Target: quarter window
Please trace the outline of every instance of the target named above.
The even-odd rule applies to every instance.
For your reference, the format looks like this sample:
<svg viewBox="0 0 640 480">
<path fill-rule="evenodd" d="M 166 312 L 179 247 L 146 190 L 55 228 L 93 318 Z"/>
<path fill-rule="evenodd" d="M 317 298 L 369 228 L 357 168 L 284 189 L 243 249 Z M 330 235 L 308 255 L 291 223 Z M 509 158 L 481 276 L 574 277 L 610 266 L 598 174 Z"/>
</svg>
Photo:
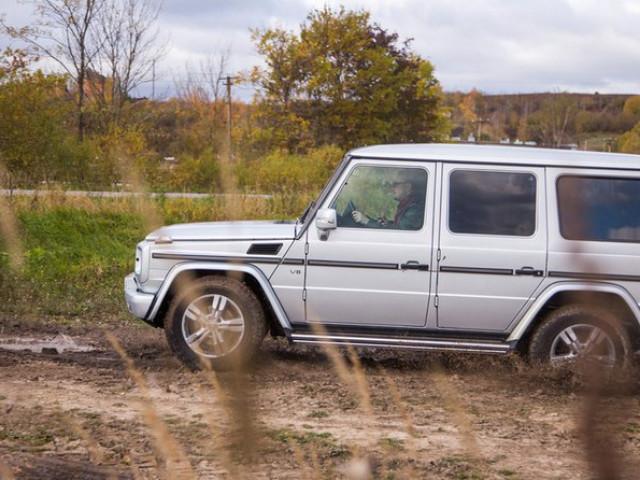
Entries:
<svg viewBox="0 0 640 480">
<path fill-rule="evenodd" d="M 629 242 L 640 242 L 640 180 L 632 179 L 567 176 L 559 178 L 557 184 L 560 226 L 562 236 L 567 239 L 573 240 Z"/>
<path fill-rule="evenodd" d="M 449 228 L 453 233 L 516 236 L 530 236 L 534 234 L 536 223 L 536 178 L 532 173 L 518 172 L 506 172 L 463 170 L 456 170 L 451 173 L 450 180 L 449 209 Z"/>
</svg>

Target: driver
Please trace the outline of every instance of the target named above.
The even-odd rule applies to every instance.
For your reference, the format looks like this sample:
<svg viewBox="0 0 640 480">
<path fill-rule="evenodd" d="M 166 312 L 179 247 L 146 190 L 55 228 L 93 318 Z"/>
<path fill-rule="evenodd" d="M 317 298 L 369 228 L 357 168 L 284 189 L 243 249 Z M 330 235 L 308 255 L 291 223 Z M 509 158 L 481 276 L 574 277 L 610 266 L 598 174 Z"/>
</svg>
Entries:
<svg viewBox="0 0 640 480">
<path fill-rule="evenodd" d="M 410 169 L 400 170 L 392 184 L 392 196 L 398 203 L 394 219 L 390 221 L 383 217 L 376 220 L 371 219 L 365 214 L 357 209 L 352 211 L 352 216 L 355 222 L 364 226 L 371 228 L 390 228 L 408 230 L 417 230 L 421 228 L 423 223 L 424 203 L 420 200 L 425 196 L 420 194 L 418 186 L 418 180 L 415 174 Z"/>
</svg>

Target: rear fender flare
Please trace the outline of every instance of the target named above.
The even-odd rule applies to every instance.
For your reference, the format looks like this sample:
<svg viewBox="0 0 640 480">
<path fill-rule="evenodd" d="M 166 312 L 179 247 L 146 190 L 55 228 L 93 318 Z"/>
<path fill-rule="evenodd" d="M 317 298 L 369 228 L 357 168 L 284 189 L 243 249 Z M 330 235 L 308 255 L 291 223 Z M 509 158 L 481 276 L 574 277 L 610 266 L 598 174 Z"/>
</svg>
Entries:
<svg viewBox="0 0 640 480">
<path fill-rule="evenodd" d="M 551 285 L 541 293 L 517 324 L 506 341 L 516 342 L 523 338 L 525 334 L 536 320 L 539 313 L 545 306 L 551 298 L 560 293 L 567 292 L 595 292 L 611 294 L 621 298 L 629 308 L 636 320 L 640 323 L 640 307 L 634 300 L 631 294 L 625 289 L 619 286 L 605 283 L 564 282 L 560 282 Z"/>
</svg>

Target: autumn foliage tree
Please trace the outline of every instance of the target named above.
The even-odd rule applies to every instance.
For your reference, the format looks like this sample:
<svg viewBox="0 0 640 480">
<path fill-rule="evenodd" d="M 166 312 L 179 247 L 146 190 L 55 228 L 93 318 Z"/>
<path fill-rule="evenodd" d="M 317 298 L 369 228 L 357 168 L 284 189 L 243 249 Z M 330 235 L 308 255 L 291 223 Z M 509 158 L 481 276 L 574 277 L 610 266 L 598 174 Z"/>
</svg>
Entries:
<svg viewBox="0 0 640 480">
<path fill-rule="evenodd" d="M 72 81 L 76 105 L 77 132 L 79 140 L 83 140 L 89 130 L 91 102 L 100 104 L 93 110 L 105 115 L 92 122 L 105 130 L 118 124 L 120 113 L 132 90 L 148 79 L 154 61 L 164 53 L 164 46 L 160 43 L 155 25 L 161 6 L 160 0 L 24 0 L 34 7 L 34 23 L 20 28 L 0 23 L 4 32 L 25 42 L 32 53 L 51 59 L 60 67 Z"/>
<path fill-rule="evenodd" d="M 20 180 L 30 183 L 39 182 L 71 173 L 72 169 L 63 164 L 65 146 L 68 137 L 66 124 L 69 103 L 65 94 L 66 78 L 60 75 L 45 74 L 41 71 L 30 68 L 33 61 L 24 51 L 7 49 L 0 56 L 0 135 L 0 151 L 6 170 L 14 176 L 18 175 Z M 16 179 L 12 178 L 9 183 Z"/>
<path fill-rule="evenodd" d="M 442 137 L 445 123 L 441 103 L 441 89 L 434 75 L 433 66 L 409 49 L 410 40 L 399 42 L 398 35 L 371 23 L 369 12 L 341 9 L 337 12 L 325 7 L 310 13 L 297 34 L 278 28 L 252 32 L 258 51 L 265 59 L 266 69 L 255 68 L 251 77 L 262 88 L 256 104 L 260 132 L 269 132 L 265 138 L 278 146 L 294 151 L 316 145 L 335 144 L 343 148 L 372 143 L 406 141 L 432 141 Z"/>
<path fill-rule="evenodd" d="M 626 100 L 623 110 L 624 114 L 629 115 L 637 121 L 636 125 L 630 130 L 621 136 L 617 142 L 620 150 L 625 153 L 631 153 L 640 154 L 640 96 L 633 96 Z"/>
</svg>

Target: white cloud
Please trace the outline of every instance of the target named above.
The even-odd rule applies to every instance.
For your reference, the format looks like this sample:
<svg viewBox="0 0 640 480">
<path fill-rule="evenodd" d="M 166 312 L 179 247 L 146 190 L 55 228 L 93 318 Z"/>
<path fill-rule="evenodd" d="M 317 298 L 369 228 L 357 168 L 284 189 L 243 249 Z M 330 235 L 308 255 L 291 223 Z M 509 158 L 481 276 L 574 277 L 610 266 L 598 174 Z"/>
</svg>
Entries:
<svg viewBox="0 0 640 480">
<path fill-rule="evenodd" d="M 162 31 L 170 34 L 172 49 L 163 63 L 163 72 L 183 68 L 187 60 L 196 61 L 226 45 L 231 47 L 230 72 L 246 70 L 261 62 L 250 39 L 250 28 L 262 29 L 278 26 L 295 31 L 310 11 L 329 5 L 336 11 L 342 4 L 351 9 L 364 8 L 370 12 L 372 20 L 389 31 L 398 33 L 401 41 L 413 37 L 412 49 L 435 65 L 437 77 L 446 90 L 475 88 L 490 93 L 566 90 L 580 92 L 597 90 L 603 93 L 640 93 L 640 1 L 633 0 L 447 0 L 258 0 L 239 2 L 216 0 L 166 0 L 159 22 Z M 1 7 L 11 24 L 12 17 L 21 19 L 20 25 L 29 20 L 31 9 L 18 3 Z M 170 72 L 158 80 L 170 84 Z"/>
</svg>

